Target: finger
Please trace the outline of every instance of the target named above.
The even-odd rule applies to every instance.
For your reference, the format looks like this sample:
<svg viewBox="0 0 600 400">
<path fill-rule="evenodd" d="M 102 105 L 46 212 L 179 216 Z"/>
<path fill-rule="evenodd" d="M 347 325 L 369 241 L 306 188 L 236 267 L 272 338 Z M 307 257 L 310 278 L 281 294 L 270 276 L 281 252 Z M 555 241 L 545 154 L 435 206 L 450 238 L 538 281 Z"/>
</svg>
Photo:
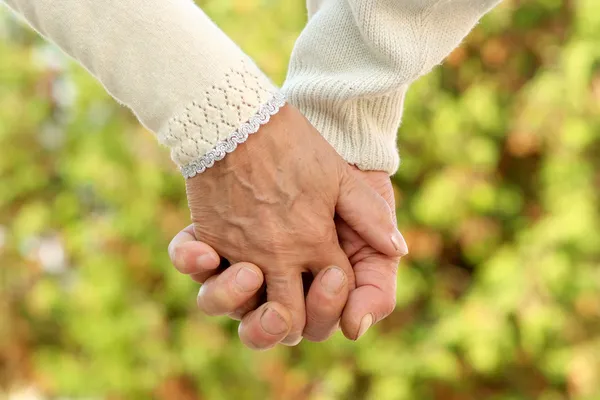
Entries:
<svg viewBox="0 0 600 400">
<path fill-rule="evenodd" d="M 253 301 L 258 301 L 259 292 L 264 281 L 261 270 L 255 265 L 248 263 L 238 263 L 225 270 L 218 275 L 211 277 L 204 283 L 200 289 L 197 300 L 198 306 L 202 311 L 208 315 L 227 315 L 233 313 L 247 303 Z"/>
<path fill-rule="evenodd" d="M 396 225 L 396 221 L 392 218 L 390 208 L 384 199 L 359 178 L 347 167 L 341 181 L 340 193 L 336 207 L 336 211 L 343 220 L 354 230 L 371 246 L 382 253 L 391 256 L 404 256 L 408 251 L 406 244 Z"/>
<path fill-rule="evenodd" d="M 267 288 L 263 285 L 259 290 L 257 294 L 253 296 L 247 301 L 237 308 L 231 313 L 227 314 L 228 317 L 234 320 L 240 321 L 250 312 L 255 310 L 259 306 L 265 302 L 263 295 Z"/>
<path fill-rule="evenodd" d="M 203 284 L 211 277 L 220 273 L 231 266 L 231 263 L 226 259 L 221 257 L 221 261 L 217 268 L 212 268 L 214 264 L 211 262 L 204 265 L 208 265 L 212 266 L 201 272 L 193 273 L 189 275 L 191 279 L 199 283 Z"/>
<path fill-rule="evenodd" d="M 330 337 L 337 329 L 340 318 L 345 305 L 348 299 L 348 279 L 346 273 L 340 268 L 336 266 L 332 266 L 318 273 L 308 291 L 306 299 L 306 326 L 303 333 L 304 338 L 310 341 L 316 342 L 323 341 Z"/>
<path fill-rule="evenodd" d="M 337 241 L 334 245 L 326 246 L 319 250 L 320 255 L 316 257 L 319 261 L 317 264 L 307 265 L 315 277 L 318 274 L 328 266 L 336 266 L 342 270 L 346 277 L 349 290 L 353 290 L 356 286 L 355 278 L 354 274 L 353 267 L 346 254 Z"/>
<path fill-rule="evenodd" d="M 302 280 L 300 274 L 295 272 L 298 269 L 288 268 L 280 268 L 278 273 L 273 273 L 266 275 L 267 295 L 268 302 L 276 302 L 287 308 L 292 317 L 290 331 L 281 344 L 293 346 L 299 343 L 301 340 L 306 321 L 305 301 Z"/>
<path fill-rule="evenodd" d="M 214 271 L 219 267 L 220 261 L 220 257 L 212 247 L 202 242 L 197 241 L 193 231 L 193 227 L 190 225 L 176 235 L 169 244 L 168 251 L 171 261 L 177 270 L 184 274 L 200 274 Z"/>
<path fill-rule="evenodd" d="M 253 311 L 261 305 L 266 303 L 266 286 L 263 278 L 263 283 L 257 293 L 239 307 L 233 312 L 227 315 L 229 318 L 240 321 L 250 312 Z"/>
<path fill-rule="evenodd" d="M 269 302 L 264 304 L 256 310 L 252 311 L 245 316 L 239 326 L 238 333 L 241 341 L 248 347 L 255 350 L 265 350 L 273 347 L 287 336 L 292 326 L 292 317 L 288 309 L 282 305 L 275 302 Z"/>
<path fill-rule="evenodd" d="M 396 304 L 397 269 L 398 265 L 397 259 L 374 254 L 367 259 L 357 262 L 354 269 L 357 286 L 348 296 L 348 301 L 342 315 L 341 326 L 344 335 L 351 340 L 356 340 L 365 334 L 369 328 L 392 313 Z"/>
<path fill-rule="evenodd" d="M 324 341 L 335 332 L 347 300 L 349 291 L 355 289 L 355 277 L 351 264 L 343 250 L 337 244 L 333 247 L 330 246 L 324 249 L 320 265 L 311 268 L 312 272 L 316 276 L 308 291 L 306 302 L 306 312 L 307 320 L 303 335 L 307 339 L 313 341 Z M 322 266 L 336 266 L 340 273 L 329 268 L 324 271 Z"/>
</svg>

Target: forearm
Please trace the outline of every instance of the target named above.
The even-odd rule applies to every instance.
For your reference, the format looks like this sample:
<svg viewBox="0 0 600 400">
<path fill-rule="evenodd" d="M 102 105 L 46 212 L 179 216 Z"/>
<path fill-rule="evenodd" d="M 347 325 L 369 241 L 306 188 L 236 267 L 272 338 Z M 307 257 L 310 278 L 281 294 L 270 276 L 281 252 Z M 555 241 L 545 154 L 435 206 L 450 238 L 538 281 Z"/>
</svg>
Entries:
<svg viewBox="0 0 600 400">
<path fill-rule="evenodd" d="M 200 159 L 218 145 L 222 148 L 228 137 L 259 112 L 260 107 L 271 101 L 277 90 L 243 52 L 190 0 L 5 0 L 9 7 L 22 16 L 40 33 L 54 42 L 91 72 L 117 100 L 132 109 L 141 122 L 158 136 L 160 142 L 170 147 L 173 160 L 182 167 Z"/>
<path fill-rule="evenodd" d="M 295 45 L 284 90 L 289 101 L 301 110 L 312 123 L 348 162 L 364 170 L 384 170 L 391 174 L 398 168 L 399 160 L 396 145 L 396 133 L 401 121 L 404 96 L 410 84 L 442 61 L 464 38 L 482 16 L 501 0 L 309 0 L 308 7 L 312 17 Z"/>
</svg>

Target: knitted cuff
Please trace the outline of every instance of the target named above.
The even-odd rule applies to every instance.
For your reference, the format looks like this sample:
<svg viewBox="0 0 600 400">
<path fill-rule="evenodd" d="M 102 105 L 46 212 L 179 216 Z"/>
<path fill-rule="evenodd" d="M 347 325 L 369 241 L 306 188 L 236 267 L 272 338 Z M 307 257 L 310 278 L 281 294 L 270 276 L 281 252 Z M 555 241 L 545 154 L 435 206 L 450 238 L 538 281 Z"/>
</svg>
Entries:
<svg viewBox="0 0 600 400">
<path fill-rule="evenodd" d="M 401 122 L 404 98 L 406 90 L 404 86 L 400 90 L 380 96 L 352 96 L 352 87 L 349 83 L 338 82 L 322 85 L 312 79 L 298 79 L 286 83 L 283 90 L 289 103 L 298 108 L 311 123 L 336 150 L 345 161 L 363 170 L 385 171 L 392 176 L 397 170 L 400 163 L 397 146 L 397 132 Z"/>
<path fill-rule="evenodd" d="M 249 62 L 243 62 L 238 69 L 230 70 L 225 76 L 221 83 L 207 89 L 203 98 L 195 100 L 181 112 L 170 119 L 166 127 L 159 132 L 158 138 L 161 143 L 171 148 L 171 158 L 179 166 L 184 177 L 191 178 L 213 166 L 215 162 L 224 158 L 226 154 L 235 150 L 238 145 L 246 141 L 249 135 L 257 132 L 261 126 L 267 123 L 272 115 L 276 114 L 285 103 L 284 97 L 272 83 L 261 73 L 257 67 Z"/>
</svg>

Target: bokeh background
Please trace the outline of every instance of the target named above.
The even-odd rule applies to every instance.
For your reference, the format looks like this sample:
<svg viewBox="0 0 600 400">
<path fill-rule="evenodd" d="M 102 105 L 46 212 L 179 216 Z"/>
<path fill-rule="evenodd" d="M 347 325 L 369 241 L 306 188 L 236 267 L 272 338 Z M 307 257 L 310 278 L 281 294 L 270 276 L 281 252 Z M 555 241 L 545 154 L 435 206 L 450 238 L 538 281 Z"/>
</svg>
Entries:
<svg viewBox="0 0 600 400">
<path fill-rule="evenodd" d="M 399 268 L 397 311 L 355 344 L 338 335 L 325 344 L 306 344 L 257 354 L 241 347 L 234 321 L 205 317 L 194 309 L 198 286 L 171 268 L 165 248 L 173 235 L 189 222 L 183 183 L 167 154 L 125 109 L 116 104 L 85 71 L 0 9 L 0 399 L 295 399 L 452 400 L 481 399 L 600 400 L 600 2 L 596 0 L 504 0 L 444 63 L 410 89 L 399 139 L 403 165 L 394 179 L 399 223 L 412 251 Z M 210 0 L 198 2 L 277 82 L 282 82 L 291 48 L 305 21 L 304 0 Z"/>
</svg>

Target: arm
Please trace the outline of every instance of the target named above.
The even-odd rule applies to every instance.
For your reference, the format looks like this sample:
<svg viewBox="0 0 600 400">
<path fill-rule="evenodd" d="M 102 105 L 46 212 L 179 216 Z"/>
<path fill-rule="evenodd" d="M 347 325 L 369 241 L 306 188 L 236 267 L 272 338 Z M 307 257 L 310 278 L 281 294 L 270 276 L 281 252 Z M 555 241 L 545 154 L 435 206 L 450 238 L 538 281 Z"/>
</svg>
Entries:
<svg viewBox="0 0 600 400">
<path fill-rule="evenodd" d="M 273 114 L 282 103 L 276 95 L 278 90 L 241 50 L 190 0 L 5 0 L 6 4 L 40 33 L 55 43 L 79 62 L 100 81 L 114 98 L 131 109 L 142 123 L 157 135 L 159 141 L 170 148 L 172 158 L 187 178 L 202 168 L 198 160 L 206 160 L 218 143 L 222 143 L 253 116 L 265 113 L 265 105 L 273 104 L 269 111 Z"/>
<path fill-rule="evenodd" d="M 310 20 L 298 40 L 292 55 L 288 76 L 283 88 L 289 102 L 297 107 L 347 162 L 365 170 L 380 170 L 394 174 L 400 162 L 396 146 L 396 134 L 401 121 L 404 96 L 410 84 L 440 63 L 470 31 L 482 16 L 501 0 L 308 0 Z"/>
<path fill-rule="evenodd" d="M 466 35 L 482 15 L 500 0 L 308 0 L 310 21 L 296 44 L 284 90 L 292 104 L 298 107 L 347 161 L 369 172 L 356 172 L 386 200 L 393 215 L 394 209 L 393 189 L 387 174 L 395 172 L 399 161 L 395 144 L 397 129 L 401 119 L 403 98 L 410 83 L 437 65 Z M 336 228 L 340 244 L 353 265 L 357 288 L 351 292 L 342 316 L 341 326 L 348 338 L 357 339 L 373 324 L 387 316 L 395 306 L 397 258 L 387 256 L 374 250 L 342 220 L 338 220 Z M 246 291 L 240 294 L 227 276 L 217 271 L 218 263 L 197 265 L 192 261 L 202 254 L 214 250 L 180 233 L 172 242 L 170 255 L 175 266 L 184 273 L 191 274 L 203 282 L 208 278 L 198 299 L 199 305 L 205 309 L 214 309 L 215 304 L 220 304 L 219 312 L 226 315 L 254 309 L 259 302 L 257 293 Z M 240 335 L 245 342 L 255 343 L 259 347 L 270 347 L 280 340 L 270 335 L 261 323 L 249 313 L 240 328 Z M 324 296 L 325 290 L 316 284 L 311 285 L 312 299 Z M 191 261 L 175 256 L 185 246 Z M 217 298 L 228 299 L 228 303 L 219 302 Z M 227 292 L 227 296 L 215 294 Z"/>
<path fill-rule="evenodd" d="M 275 311 L 278 302 L 292 312 L 290 324 L 282 334 L 286 343 L 296 343 L 305 326 L 310 329 L 311 317 L 318 314 L 313 307 L 305 308 L 301 273 L 311 271 L 316 275 L 330 266 L 336 266 L 343 277 L 336 295 L 342 301 L 330 307 L 332 326 L 339 319 L 354 277 L 351 266 L 336 238 L 334 215 L 345 216 L 352 228 L 379 250 L 390 255 L 400 254 L 402 238 L 389 215 L 388 206 L 374 191 L 353 176 L 349 167 L 293 106 L 285 107 L 275 88 L 250 60 L 189 0 L 7 0 L 8 5 L 27 19 L 34 28 L 54 41 L 98 78 L 115 98 L 130 107 L 144 124 L 158 135 L 159 140 L 171 148 L 172 157 L 186 177 L 187 194 L 196 236 L 229 260 L 243 260 L 256 264 L 264 274 L 267 287 L 268 310 Z M 247 137 L 260 129 L 259 134 Z"/>
</svg>

